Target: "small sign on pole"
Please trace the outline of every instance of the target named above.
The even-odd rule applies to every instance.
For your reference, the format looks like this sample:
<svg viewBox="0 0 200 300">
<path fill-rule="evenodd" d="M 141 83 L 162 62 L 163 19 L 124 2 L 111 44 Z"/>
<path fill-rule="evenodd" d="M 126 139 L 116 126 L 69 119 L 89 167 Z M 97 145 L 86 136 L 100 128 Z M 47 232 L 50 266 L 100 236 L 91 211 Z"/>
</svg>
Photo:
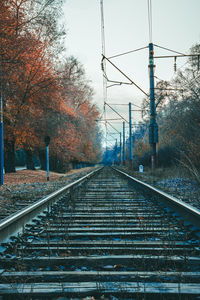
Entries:
<svg viewBox="0 0 200 300">
<path fill-rule="evenodd" d="M 143 165 L 139 165 L 139 172 L 142 173 L 143 173 Z"/>
</svg>

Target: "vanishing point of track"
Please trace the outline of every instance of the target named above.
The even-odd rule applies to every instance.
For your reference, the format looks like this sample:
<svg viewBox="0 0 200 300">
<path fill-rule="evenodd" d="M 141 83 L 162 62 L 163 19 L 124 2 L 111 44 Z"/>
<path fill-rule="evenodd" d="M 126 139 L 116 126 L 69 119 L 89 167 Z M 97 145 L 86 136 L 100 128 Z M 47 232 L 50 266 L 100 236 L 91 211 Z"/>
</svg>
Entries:
<svg viewBox="0 0 200 300">
<path fill-rule="evenodd" d="M 184 207 L 175 199 L 169 199 L 164 193 L 160 194 L 149 186 L 133 181 L 130 177 L 108 167 L 104 167 L 82 182 L 80 181 L 73 186 L 64 190 L 50 200 L 50 204 L 40 212 L 24 227 L 21 234 L 16 234 L 8 239 L 10 230 L 5 233 L 5 228 L 12 222 L 8 220 L 8 225 L 0 223 L 0 235 L 4 231 L 0 251 L 0 299 L 60 299 L 85 299 L 147 299 L 200 299 L 200 271 L 199 224 L 200 216 L 199 211 L 188 206 Z M 20 229 L 19 218 L 17 228 Z"/>
</svg>

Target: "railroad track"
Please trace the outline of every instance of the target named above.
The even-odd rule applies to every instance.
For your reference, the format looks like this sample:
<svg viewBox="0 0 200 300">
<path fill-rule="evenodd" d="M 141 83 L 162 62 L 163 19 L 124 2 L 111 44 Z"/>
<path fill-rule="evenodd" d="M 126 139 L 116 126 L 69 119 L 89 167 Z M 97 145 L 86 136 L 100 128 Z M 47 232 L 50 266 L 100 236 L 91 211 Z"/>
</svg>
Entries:
<svg viewBox="0 0 200 300">
<path fill-rule="evenodd" d="M 76 184 L 58 193 L 59 199 L 54 196 L 50 204 L 28 224 L 24 228 L 22 234 L 13 236 L 6 242 L 1 242 L 0 267 L 0 299 L 54 299 L 179 299 L 200 299 L 200 256 L 198 223 L 199 225 L 199 211 L 181 203 L 176 199 L 161 193 L 149 186 L 133 180 L 122 172 L 106 167 L 89 176 L 93 176 L 80 186 L 81 180 L 77 183 L 79 187 L 75 188 Z M 7 230 L 3 235 L 5 241 L 9 235 Z M 182 212 L 187 217 L 187 221 L 180 217 Z M 193 219 L 195 225 L 191 226 Z"/>
</svg>

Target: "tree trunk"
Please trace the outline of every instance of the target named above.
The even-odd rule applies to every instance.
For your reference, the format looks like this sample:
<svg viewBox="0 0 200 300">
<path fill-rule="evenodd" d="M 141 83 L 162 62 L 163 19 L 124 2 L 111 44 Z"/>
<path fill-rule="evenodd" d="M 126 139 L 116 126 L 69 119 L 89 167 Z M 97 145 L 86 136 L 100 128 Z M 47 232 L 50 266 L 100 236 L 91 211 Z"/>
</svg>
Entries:
<svg viewBox="0 0 200 300">
<path fill-rule="evenodd" d="M 35 168 L 33 160 L 33 154 L 31 150 L 25 150 L 26 156 L 26 166 L 28 170 L 35 170 Z"/>
<path fill-rule="evenodd" d="M 5 148 L 4 157 L 4 161 L 5 173 L 9 173 L 16 172 L 15 167 L 15 142 L 14 140 L 8 141 L 6 138 L 4 141 L 4 150 Z"/>
</svg>

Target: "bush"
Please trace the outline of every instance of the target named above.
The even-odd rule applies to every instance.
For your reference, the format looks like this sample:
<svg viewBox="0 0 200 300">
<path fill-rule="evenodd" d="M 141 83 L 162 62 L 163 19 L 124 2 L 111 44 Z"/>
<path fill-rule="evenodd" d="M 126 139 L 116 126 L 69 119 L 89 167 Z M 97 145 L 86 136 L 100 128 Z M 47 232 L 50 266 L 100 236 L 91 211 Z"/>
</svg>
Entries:
<svg viewBox="0 0 200 300">
<path fill-rule="evenodd" d="M 176 164 L 180 157 L 180 155 L 177 150 L 169 146 L 166 146 L 158 150 L 158 167 L 168 167 L 172 166 Z M 137 169 L 140 164 L 146 167 L 151 167 L 151 153 L 150 151 L 146 151 L 140 156 L 134 156 L 133 164 L 133 168 L 135 168 Z"/>
<path fill-rule="evenodd" d="M 159 167 L 169 167 L 176 164 L 176 162 L 179 158 L 180 155 L 179 155 L 178 151 L 173 148 L 169 146 L 162 147 L 164 148 L 159 149 L 158 154 L 158 163 Z"/>
</svg>

